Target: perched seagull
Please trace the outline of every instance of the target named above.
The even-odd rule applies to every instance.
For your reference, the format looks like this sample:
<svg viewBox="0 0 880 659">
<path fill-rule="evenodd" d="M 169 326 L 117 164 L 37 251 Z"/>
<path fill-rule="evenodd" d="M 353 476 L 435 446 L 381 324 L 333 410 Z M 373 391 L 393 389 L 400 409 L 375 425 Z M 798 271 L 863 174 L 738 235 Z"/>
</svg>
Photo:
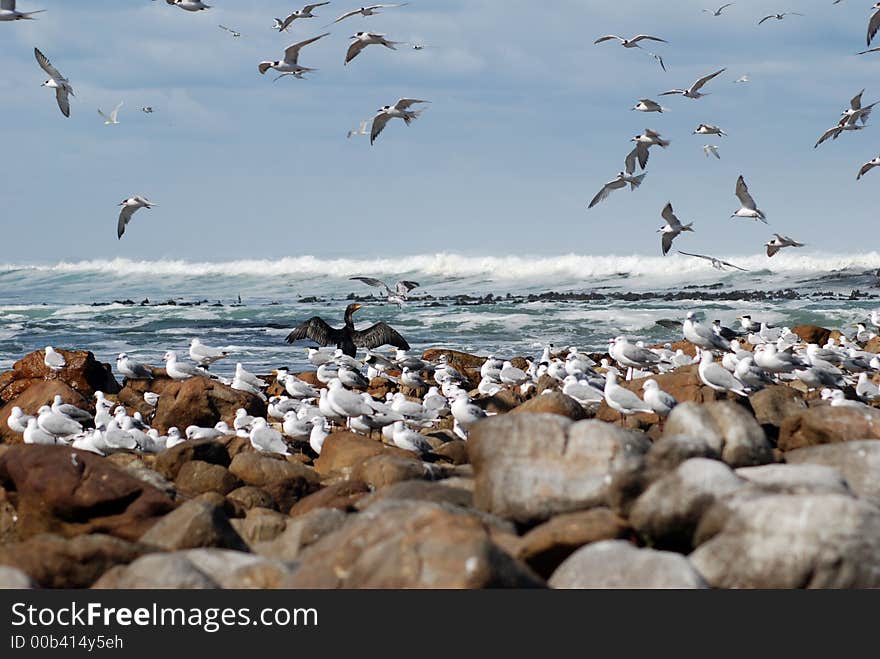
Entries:
<svg viewBox="0 0 880 659">
<path fill-rule="evenodd" d="M 354 135 L 365 135 L 369 134 L 368 127 L 370 123 L 370 118 L 365 120 L 361 121 L 359 129 L 353 130 L 349 130 L 347 134 L 347 138 L 350 139 Z"/>
<path fill-rule="evenodd" d="M 39 10 L 28 12 L 20 12 L 16 10 L 16 0 L 0 0 L 0 21 L 33 20 L 32 16 L 37 13 L 41 13 L 47 10 Z"/>
<path fill-rule="evenodd" d="M 45 352 L 44 359 L 44 365 L 49 368 L 53 374 L 63 369 L 66 365 L 66 360 L 63 355 L 55 351 L 55 349 L 51 346 L 46 346 L 44 352 Z"/>
<path fill-rule="evenodd" d="M 166 371 L 169 377 L 175 380 L 185 380 L 196 376 L 211 377 L 209 373 L 202 368 L 179 362 L 176 351 L 171 350 L 164 353 L 164 359 L 166 363 Z"/>
<path fill-rule="evenodd" d="M 625 169 L 628 174 L 632 175 L 635 171 L 637 161 L 642 170 L 646 167 L 649 157 L 649 150 L 651 146 L 660 146 L 665 149 L 671 144 L 668 140 L 664 140 L 658 132 L 650 129 L 645 129 L 645 132 L 632 138 L 631 141 L 635 143 L 635 147 L 627 156 L 625 160 Z"/>
<path fill-rule="evenodd" d="M 272 428 L 268 427 L 266 420 L 262 418 L 256 418 L 249 433 L 250 444 L 259 452 L 267 452 L 285 455 L 289 455 L 288 447 L 282 434 Z"/>
<path fill-rule="evenodd" d="M 373 287 L 384 288 L 387 295 L 387 301 L 396 303 L 401 308 L 408 297 L 410 291 L 420 286 L 418 282 L 403 280 L 397 281 L 393 289 L 384 282 L 373 278 L 357 276 L 348 278 L 351 280 L 360 281 L 365 284 Z"/>
<path fill-rule="evenodd" d="M 774 234 L 774 238 L 765 245 L 768 257 L 772 257 L 782 249 L 788 247 L 803 247 L 804 245 L 786 236 L 778 234 Z"/>
<path fill-rule="evenodd" d="M 597 39 L 594 44 L 602 43 L 611 40 L 618 40 L 621 46 L 628 48 L 641 48 L 638 42 L 648 40 L 659 42 L 668 43 L 666 40 L 654 36 L 646 35 L 638 35 L 629 39 L 624 38 L 616 35 L 607 35 Z"/>
<path fill-rule="evenodd" d="M 125 352 L 118 354 L 116 365 L 120 374 L 129 379 L 153 379 L 153 372 L 149 367 L 130 358 Z"/>
<path fill-rule="evenodd" d="M 644 402 L 646 402 L 659 417 L 667 417 L 678 403 L 674 397 L 661 389 L 656 381 L 652 379 L 648 379 L 642 384 Z"/>
<path fill-rule="evenodd" d="M 701 10 L 705 13 L 709 13 L 716 17 L 721 16 L 723 11 L 727 8 L 733 5 L 735 3 L 728 3 L 714 10 L 708 9 Z"/>
<path fill-rule="evenodd" d="M 758 23 L 758 25 L 762 24 L 766 21 L 772 19 L 783 20 L 785 16 L 792 15 L 803 16 L 805 15 L 797 12 L 784 12 L 782 13 L 772 14 L 765 17 L 761 19 Z"/>
<path fill-rule="evenodd" d="M 55 89 L 57 103 L 64 117 L 70 117 L 69 95 L 75 95 L 72 87 L 69 81 L 56 69 L 39 49 L 35 47 L 34 51 L 36 59 L 41 68 L 51 77 L 40 85 Z"/>
<path fill-rule="evenodd" d="M 283 20 L 276 18 L 275 28 L 280 32 L 287 30 L 293 22 L 297 19 L 313 18 L 315 17 L 312 13 L 313 10 L 318 7 L 329 4 L 329 0 L 328 1 L 305 5 L 302 9 L 292 13 Z"/>
<path fill-rule="evenodd" d="M 193 338 L 190 343 L 189 354 L 190 358 L 197 364 L 202 367 L 207 367 L 215 362 L 228 356 L 229 352 L 221 349 L 212 347 L 205 344 L 198 338 Z"/>
<path fill-rule="evenodd" d="M 650 405 L 644 401 L 635 393 L 623 387 L 618 384 L 618 374 L 616 368 L 612 368 L 607 371 L 604 389 L 605 401 L 609 407 L 624 416 L 643 413 L 653 415 L 654 411 Z"/>
<path fill-rule="evenodd" d="M 237 38 L 241 36 L 241 33 L 235 30 L 233 30 L 225 26 L 219 24 L 219 28 L 228 32 L 234 37 Z"/>
<path fill-rule="evenodd" d="M 135 196 L 124 200 L 118 205 L 122 207 L 118 220 L 117 229 L 118 240 L 124 233 L 128 224 L 131 220 L 134 213 L 141 208 L 145 208 L 150 209 L 157 204 L 148 200 L 141 196 Z"/>
<path fill-rule="evenodd" d="M 417 110 L 413 111 L 408 109 L 413 105 L 417 103 L 430 103 L 430 101 L 403 98 L 399 100 L 392 106 L 385 106 L 380 109 L 373 119 L 370 138 L 371 138 L 371 146 L 392 118 L 398 118 L 403 119 L 406 125 L 410 125 L 413 121 L 419 117 L 424 110 Z"/>
<path fill-rule="evenodd" d="M 767 224 L 766 217 L 761 210 L 757 208 L 756 203 L 750 194 L 743 176 L 740 175 L 737 181 L 735 193 L 741 203 L 741 208 L 731 215 L 731 218 L 739 217 L 743 218 L 759 220 Z"/>
<path fill-rule="evenodd" d="M 711 256 L 688 253 L 678 250 L 678 253 L 689 256 L 699 258 L 710 261 L 712 264 L 713 268 L 724 271 L 727 266 L 741 271 L 748 272 L 748 270 L 740 267 L 733 264 Z"/>
<path fill-rule="evenodd" d="M 380 13 L 381 9 L 402 7 L 409 4 L 407 1 L 402 3 L 392 4 L 378 4 L 360 8 L 346 12 L 334 21 L 333 23 L 337 23 L 348 18 L 359 14 L 365 17 L 374 15 Z"/>
<path fill-rule="evenodd" d="M 718 146 L 714 145 L 704 145 L 703 148 L 704 153 L 707 158 L 714 154 L 716 159 L 720 159 L 720 156 L 718 152 Z"/>
<path fill-rule="evenodd" d="M 396 46 L 402 42 L 396 42 L 388 41 L 384 35 L 370 32 L 358 32 L 350 38 L 354 40 L 348 48 L 344 64 L 346 65 L 360 54 L 368 45 L 382 45 L 389 49 L 396 50 Z"/>
<path fill-rule="evenodd" d="M 123 106 L 124 102 L 120 102 L 112 111 L 109 116 L 103 113 L 101 109 L 97 110 L 99 115 L 105 120 L 104 123 L 106 125 L 115 125 L 119 124 L 118 117 L 119 110 Z"/>
<path fill-rule="evenodd" d="M 698 99 L 708 94 L 701 93 L 699 90 L 707 83 L 717 76 L 726 71 L 726 67 L 722 69 L 697 80 L 689 89 L 673 89 L 662 93 L 659 95 L 681 95 L 693 99 Z"/>
<path fill-rule="evenodd" d="M 269 69 L 275 69 L 283 74 L 288 73 L 300 77 L 302 73 L 315 70 L 305 67 L 299 66 L 298 61 L 299 51 L 305 46 L 315 42 L 324 37 L 328 36 L 330 33 L 324 33 L 320 35 L 294 44 L 286 48 L 284 52 L 284 59 L 276 61 L 264 61 L 259 64 L 259 70 L 261 74 L 265 74 Z"/>
<path fill-rule="evenodd" d="M 872 7 L 873 13 L 869 20 L 867 35 L 867 46 L 870 46 L 872 41 L 880 27 L 880 2 L 876 2 Z"/>
<path fill-rule="evenodd" d="M 733 81 L 735 83 L 746 83 L 750 82 L 750 78 L 748 74 L 743 74 L 745 75 L 740 76 L 737 80 Z"/>
<path fill-rule="evenodd" d="M 643 112 L 654 112 L 663 113 L 669 111 L 669 108 L 664 107 L 650 99 L 640 99 L 637 105 L 634 106 L 631 110 Z"/>
<path fill-rule="evenodd" d="M 198 0 L 166 0 L 167 4 L 174 5 L 184 10 L 192 12 L 209 9 L 211 7 Z"/>
<path fill-rule="evenodd" d="M 665 257 L 670 249 L 675 238 L 685 231 L 693 232 L 693 222 L 683 226 L 674 213 L 673 208 L 671 203 L 667 203 L 661 213 L 661 217 L 666 220 L 666 224 L 657 231 L 662 233 L 661 240 L 662 253 Z"/>
<path fill-rule="evenodd" d="M 877 156 L 862 166 L 857 176 L 857 180 L 860 180 L 863 175 L 867 174 L 871 170 L 876 167 L 880 166 L 880 156 Z"/>
<path fill-rule="evenodd" d="M 682 326 L 682 332 L 684 339 L 696 346 L 706 351 L 720 350 L 727 351 L 731 350 L 731 344 L 723 337 L 714 331 L 713 327 L 704 323 L 700 320 L 695 312 L 689 311 Z"/>
<path fill-rule="evenodd" d="M 727 136 L 727 133 L 717 126 L 701 123 L 691 134 L 712 135 L 723 136 Z"/>
<path fill-rule="evenodd" d="M 700 364 L 698 370 L 700 378 L 704 384 L 716 391 L 723 392 L 731 391 L 740 396 L 748 396 L 745 385 L 726 369 L 715 361 L 711 351 L 707 350 L 702 352 Z"/>
<path fill-rule="evenodd" d="M 633 191 L 640 186 L 647 173 L 636 176 L 629 175 L 625 172 L 619 172 L 615 179 L 606 183 L 600 191 L 596 195 L 589 204 L 588 208 L 592 208 L 607 198 L 612 191 L 625 188 L 628 183 Z"/>
</svg>

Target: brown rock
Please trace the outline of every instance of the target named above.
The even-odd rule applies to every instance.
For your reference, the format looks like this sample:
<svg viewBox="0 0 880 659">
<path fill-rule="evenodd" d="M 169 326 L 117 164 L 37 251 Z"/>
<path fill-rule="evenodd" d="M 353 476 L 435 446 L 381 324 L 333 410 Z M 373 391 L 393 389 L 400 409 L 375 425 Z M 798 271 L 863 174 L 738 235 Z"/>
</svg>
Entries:
<svg viewBox="0 0 880 659">
<path fill-rule="evenodd" d="M 0 486 L 16 492 L 19 536 L 24 539 L 41 532 L 55 532 L 68 537 L 88 533 L 107 533 L 124 539 L 135 540 L 156 522 L 158 518 L 174 508 L 173 502 L 157 489 L 113 466 L 95 454 L 59 446 L 22 445 L 10 447 L 0 455 Z"/>
<path fill-rule="evenodd" d="M 244 519 L 235 519 L 229 520 L 233 527 L 246 542 L 251 546 L 261 542 L 272 541 L 285 530 L 289 517 L 276 511 L 264 508 L 252 508 Z"/>
<path fill-rule="evenodd" d="M 363 498 L 356 502 L 355 507 L 359 510 L 364 510 L 382 501 L 392 500 L 423 501 L 446 504 L 468 508 L 473 506 L 473 493 L 465 489 L 445 486 L 442 482 L 430 482 L 419 480 L 412 480 L 394 484 Z"/>
<path fill-rule="evenodd" d="M 267 412 L 266 403 L 255 395 L 233 389 L 219 382 L 202 377 L 194 377 L 187 380 L 172 383 L 165 387 L 160 397 L 152 425 L 162 433 L 167 432 L 168 428 L 175 426 L 183 432 L 189 425 L 204 427 L 211 427 L 221 420 L 227 422 L 231 428 L 237 408 L 244 408 L 249 415 L 265 417 Z"/>
<path fill-rule="evenodd" d="M 337 484 L 331 485 L 301 499 L 291 507 L 289 513 L 291 517 L 300 516 L 317 509 L 326 508 L 338 509 L 346 512 L 353 511 L 357 502 L 369 492 L 369 488 L 362 482 L 354 480 L 348 480 Z"/>
<path fill-rule="evenodd" d="M 418 459 L 381 453 L 364 460 L 355 465 L 351 472 L 351 479 L 365 483 L 371 490 L 376 490 L 398 482 L 425 478 L 427 474 L 423 463 Z"/>
<path fill-rule="evenodd" d="M 244 486 L 238 488 L 227 494 L 226 498 L 240 511 L 247 511 L 254 508 L 275 508 L 275 503 L 271 496 L 263 489 L 253 486 Z"/>
<path fill-rule="evenodd" d="M 574 421 L 586 419 L 588 416 L 582 405 L 572 398 L 559 392 L 554 392 L 536 397 L 522 404 L 511 412 L 515 414 L 552 414 L 565 417 Z"/>
<path fill-rule="evenodd" d="M 230 472 L 247 484 L 258 486 L 270 495 L 280 511 L 287 511 L 300 499 L 319 489 L 320 479 L 314 469 L 297 462 L 291 462 L 256 453 L 240 453 L 234 458 L 230 467 Z"/>
<path fill-rule="evenodd" d="M 156 457 L 155 469 L 166 478 L 174 480 L 185 463 L 193 460 L 197 460 L 211 464 L 227 467 L 231 464 L 231 459 L 225 446 L 220 442 L 208 439 L 200 440 L 185 441 L 169 449 L 163 451 Z"/>
<path fill-rule="evenodd" d="M 446 356 L 450 365 L 461 373 L 466 369 L 479 369 L 486 360 L 486 358 L 454 350 L 438 349 L 431 349 L 424 352 L 422 356 L 422 360 L 434 363 L 439 362 L 441 356 Z"/>
<path fill-rule="evenodd" d="M 28 354 L 13 365 L 14 378 L 7 388 L 14 386 L 14 380 L 43 380 L 50 379 L 63 381 L 83 396 L 90 399 L 96 391 L 100 390 L 107 394 L 115 394 L 120 391 L 121 387 L 112 375 L 112 370 L 109 364 L 98 362 L 92 353 L 87 351 L 70 351 L 56 348 L 56 351 L 64 356 L 67 365 L 55 375 L 44 364 L 45 350 L 39 350 Z M 0 398 L 9 401 L 5 388 L 0 394 Z"/>
<path fill-rule="evenodd" d="M 790 387 L 783 385 L 776 385 L 766 387 L 750 396 L 749 401 L 758 422 L 763 425 L 781 426 L 784 420 L 807 409 L 807 406 L 801 393 Z"/>
<path fill-rule="evenodd" d="M 176 590 L 189 589 L 211 589 L 220 588 L 219 584 L 199 569 L 185 557 L 184 552 L 173 552 L 171 553 L 155 553 L 141 557 L 127 566 L 117 566 L 107 571 L 92 587 L 96 589 L 172 589 Z"/>
<path fill-rule="evenodd" d="M 0 441 L 11 443 L 23 443 L 23 436 L 9 429 L 7 421 L 14 407 L 19 406 L 25 414 L 35 415 L 40 407 L 52 403 L 55 395 L 61 395 L 64 402 L 72 404 L 86 410 L 93 409 L 88 401 L 79 393 L 61 380 L 19 380 L 29 385 L 14 397 L 0 409 Z"/>
<path fill-rule="evenodd" d="M 869 409 L 858 410 L 852 408 L 824 406 L 811 408 L 788 418 L 781 425 L 778 446 L 783 452 L 804 447 L 858 440 L 880 439 L 880 410 Z"/>
<path fill-rule="evenodd" d="M 393 447 L 386 446 L 379 442 L 356 434 L 345 432 L 336 432 L 328 436 L 323 445 L 321 454 L 314 464 L 315 469 L 322 477 L 337 472 L 344 477 L 350 476 L 352 470 L 357 464 L 370 457 L 381 454 L 392 455 L 407 459 L 419 459 L 414 453 Z"/>
<path fill-rule="evenodd" d="M 0 564 L 15 567 L 29 575 L 42 588 L 87 588 L 109 569 L 115 565 L 126 564 L 153 550 L 146 546 L 125 541 L 111 536 L 99 534 L 83 535 L 70 539 L 54 534 L 38 534 L 24 541 L 0 546 Z"/>
<path fill-rule="evenodd" d="M 297 561 L 300 551 L 306 547 L 316 542 L 326 535 L 340 529 L 346 522 L 348 515 L 341 510 L 328 508 L 321 508 L 295 518 L 288 518 L 283 532 L 271 541 L 257 542 L 252 547 L 253 551 L 262 556 L 286 562 Z"/>
<path fill-rule="evenodd" d="M 225 495 L 243 484 L 224 467 L 197 460 L 188 462 L 184 463 L 178 473 L 175 483 L 179 491 L 188 496 L 195 496 L 207 492 L 213 492 Z"/>
<path fill-rule="evenodd" d="M 591 510 L 559 515 L 532 529 L 521 538 L 518 544 L 516 556 L 528 564 L 536 573 L 545 578 L 549 578 L 560 564 L 579 548 L 585 545 L 602 540 L 621 539 L 633 536 L 633 531 L 625 521 L 607 508 L 596 508 Z"/>
<path fill-rule="evenodd" d="M 468 464 L 467 442 L 459 439 L 455 439 L 445 443 L 441 446 L 435 449 L 435 453 L 448 459 L 449 463 L 456 465 Z"/>
<path fill-rule="evenodd" d="M 247 551 L 247 545 L 231 525 L 227 516 L 221 507 L 195 500 L 191 500 L 183 504 L 158 522 L 140 538 L 141 543 L 169 551 L 201 547 L 219 547 Z"/>
<path fill-rule="evenodd" d="M 849 487 L 858 497 L 866 499 L 880 507 L 880 440 L 865 440 L 808 447 L 788 452 L 785 457 L 788 463 L 800 465 L 822 465 L 832 468 L 845 478 Z"/>
<path fill-rule="evenodd" d="M 817 326 L 807 325 L 793 327 L 791 331 L 802 339 L 806 344 L 814 343 L 820 346 L 825 345 L 832 334 L 831 330 Z"/>
<path fill-rule="evenodd" d="M 481 398 L 476 398 L 473 402 L 489 413 L 500 414 L 505 414 L 511 412 L 522 404 L 522 400 L 510 389 L 505 389 L 492 396 Z"/>
</svg>

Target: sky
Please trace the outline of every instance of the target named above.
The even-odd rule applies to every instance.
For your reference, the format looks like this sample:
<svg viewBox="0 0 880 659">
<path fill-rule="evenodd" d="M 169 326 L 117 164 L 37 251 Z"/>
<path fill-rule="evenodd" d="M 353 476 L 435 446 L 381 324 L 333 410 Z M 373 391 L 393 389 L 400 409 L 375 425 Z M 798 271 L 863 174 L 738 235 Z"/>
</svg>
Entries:
<svg viewBox="0 0 880 659">
<path fill-rule="evenodd" d="M 286 45 L 311 37 L 357 3 L 337 1 L 315 10 L 316 19 L 294 21 L 290 34 L 272 30 L 272 19 L 299 8 L 295 2 L 272 0 L 207 0 L 212 8 L 195 14 L 152 0 L 18 0 L 19 11 L 47 9 L 34 20 L 0 24 L 0 121 L 3 125 L 0 229 L 5 263 L 40 263 L 114 258 L 210 261 L 313 255 L 319 257 L 373 257 L 450 252 L 470 255 L 659 254 L 660 211 L 669 200 L 682 221 L 696 224 L 681 248 L 722 255 L 758 253 L 774 231 L 789 235 L 816 251 L 846 253 L 874 250 L 877 172 L 856 183 L 858 168 L 880 152 L 880 129 L 873 126 L 813 149 L 813 145 L 863 87 L 866 102 L 880 100 L 880 54 L 863 55 L 870 0 L 739 0 L 719 18 L 701 11 L 717 1 L 577 0 L 417 0 L 370 18 L 354 17 L 328 28 L 332 35 L 302 50 L 299 63 L 319 69 L 304 80 L 259 75 L 258 62 L 279 59 Z M 588 212 L 590 198 L 622 168 L 632 137 L 650 126 L 672 142 L 668 150 L 653 149 L 644 184 L 638 191 L 619 191 Z M 426 113 L 409 127 L 394 119 L 372 147 L 367 135 L 346 139 L 346 132 L 402 96 L 432 101 Z M 70 119 L 63 118 L 32 54 L 36 45 L 71 82 L 76 91 Z M 392 40 L 426 45 L 424 49 L 370 47 L 343 67 L 349 36 L 362 29 L 382 33 Z M 647 47 L 664 56 L 666 73 L 645 52 L 593 41 L 603 34 L 654 34 L 670 42 Z M 771 226 L 728 217 L 739 207 L 733 187 L 742 173 Z M 117 203 L 141 193 L 160 205 L 137 212 L 121 242 L 116 237 Z M 657 96 L 725 66 L 727 71 L 706 86 L 703 100 Z M 672 110 L 662 116 L 629 111 L 641 97 L 659 99 Z M 717 138 L 690 134 L 700 122 L 720 125 L 730 136 Z M 119 126 L 105 126 L 96 109 L 108 111 L 123 100 Z M 794 10 L 807 14 L 756 25 L 768 13 Z M 721 161 L 703 155 L 707 142 L 719 145 Z M 243 33 L 239 39 L 218 28 L 220 23 Z M 151 116 L 138 111 L 145 104 L 156 108 Z M 748 72 L 750 84 L 732 84 Z"/>
</svg>

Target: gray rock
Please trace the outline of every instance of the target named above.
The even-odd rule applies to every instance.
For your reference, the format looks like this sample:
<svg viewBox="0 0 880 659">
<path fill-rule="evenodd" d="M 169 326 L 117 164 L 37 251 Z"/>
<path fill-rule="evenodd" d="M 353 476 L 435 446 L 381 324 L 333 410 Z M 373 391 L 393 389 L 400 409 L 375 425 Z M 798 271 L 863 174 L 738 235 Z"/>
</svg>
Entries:
<svg viewBox="0 0 880 659">
<path fill-rule="evenodd" d="M 777 493 L 794 494 L 810 494 L 833 493 L 847 495 L 852 494 L 845 478 L 835 469 L 821 465 L 811 464 L 771 464 L 761 466 L 741 468 L 736 470 L 736 474 L 748 482 Z"/>
<path fill-rule="evenodd" d="M 643 457 L 651 445 L 650 440 L 642 433 L 624 430 L 600 421 L 584 421 L 575 423 L 556 415 L 523 414 L 492 417 L 477 424 L 471 431 L 468 449 L 475 476 L 474 502 L 476 507 L 501 517 L 524 523 L 543 521 L 557 514 L 600 506 L 608 504 L 610 485 L 616 472 L 638 471 L 643 464 Z"/>
<path fill-rule="evenodd" d="M 669 437 L 664 436 L 652 445 L 646 457 L 646 468 L 650 479 L 653 480 L 676 469 L 679 465 L 692 458 L 704 458 L 717 460 L 721 459 L 720 451 L 713 448 L 705 438 L 699 437 L 689 437 L 677 435 Z"/>
<path fill-rule="evenodd" d="M 142 543 L 170 551 L 203 547 L 219 547 L 247 551 L 247 545 L 230 524 L 229 520 L 221 507 L 195 500 L 190 500 L 163 517 L 139 538 Z"/>
<path fill-rule="evenodd" d="M 653 483 L 638 499 L 632 508 L 629 521 L 636 530 L 651 540 L 652 546 L 686 552 L 691 550 L 694 532 L 703 514 L 719 499 L 743 486 L 743 481 L 735 475 L 733 471 L 722 462 L 703 458 L 694 458 L 683 463 L 676 469 Z"/>
<path fill-rule="evenodd" d="M 785 453 L 785 459 L 790 464 L 815 464 L 828 466 L 838 471 L 846 480 L 851 490 L 856 496 L 868 499 L 876 505 L 880 505 L 880 440 L 864 440 L 802 448 Z"/>
<path fill-rule="evenodd" d="M 209 548 L 211 549 L 196 549 L 179 552 L 184 558 L 224 589 L 252 589 L 283 588 L 292 574 L 291 570 L 281 562 L 252 554 L 230 550 Z"/>
<path fill-rule="evenodd" d="M 252 546 L 252 550 L 259 555 L 287 563 L 296 561 L 303 549 L 316 542 L 326 535 L 340 529 L 348 518 L 348 514 L 342 510 L 326 508 L 318 508 L 295 518 L 288 518 L 285 529 L 277 536 L 271 540 L 255 542 Z"/>
<path fill-rule="evenodd" d="M 35 587 L 36 585 L 26 573 L 16 568 L 0 565 L 0 589 L 30 589 Z"/>
<path fill-rule="evenodd" d="M 96 589 L 210 589 L 219 588 L 219 584 L 197 568 L 182 554 L 173 551 L 173 553 L 151 554 L 138 559 L 127 566 L 117 566 L 105 573 L 92 587 Z"/>
<path fill-rule="evenodd" d="M 773 461 L 772 448 L 767 439 L 764 431 L 752 415 L 740 405 L 726 401 L 719 401 L 700 405 L 693 403 L 684 403 L 677 406 L 670 415 L 664 428 L 663 438 L 677 436 L 704 438 L 711 448 L 719 453 L 723 461 L 733 468 L 766 464 Z"/>
<path fill-rule="evenodd" d="M 638 548 L 623 540 L 610 540 L 590 544 L 578 550 L 562 563 L 549 580 L 549 586 L 559 589 L 607 589 L 611 588 L 634 589 L 686 589 L 705 588 L 705 583 L 686 557 L 676 553 Z"/>
<path fill-rule="evenodd" d="M 270 541 L 274 539 L 284 531 L 291 517 L 267 508 L 251 508 L 245 518 L 231 519 L 230 523 L 242 538 L 251 546 L 257 543 Z"/>
<path fill-rule="evenodd" d="M 852 497 L 835 494 L 814 495 L 772 495 L 741 502 L 731 509 L 720 530 L 690 554 L 690 560 L 711 586 L 719 588 L 875 588 L 880 586 L 880 509 Z"/>
</svg>

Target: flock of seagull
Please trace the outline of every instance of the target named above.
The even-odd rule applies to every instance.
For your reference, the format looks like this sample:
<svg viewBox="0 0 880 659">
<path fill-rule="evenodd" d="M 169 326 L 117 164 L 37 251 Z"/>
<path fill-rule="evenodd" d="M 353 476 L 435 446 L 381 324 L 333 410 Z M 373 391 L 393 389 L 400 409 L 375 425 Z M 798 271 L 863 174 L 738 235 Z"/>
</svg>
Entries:
<svg viewBox="0 0 880 659">
<path fill-rule="evenodd" d="M 414 105 L 428 104 L 428 100 L 409 98 L 401 98 L 393 104 L 382 106 L 371 119 L 364 120 L 359 130 L 349 131 L 347 137 L 367 133 L 366 126 L 371 123 L 370 140 L 371 146 L 393 118 L 400 119 L 408 126 L 423 113 L 425 109 L 412 109 Z M 286 47 L 280 60 L 265 60 L 257 65 L 261 75 L 273 69 L 280 74 L 274 81 L 289 76 L 302 79 L 305 74 L 316 70 L 299 64 L 300 51 L 305 47 L 329 36 L 329 32 L 303 40 Z M 69 79 L 62 74 L 36 46 L 34 52 L 38 64 L 49 77 L 41 85 L 54 90 L 60 112 L 66 117 L 70 117 L 70 97 L 76 95 Z M 351 37 L 352 41 L 346 52 L 343 65 L 347 65 L 371 45 L 379 45 L 395 51 L 398 45 L 408 44 L 415 50 L 423 50 L 424 44 L 391 41 L 380 33 L 359 31 Z M 151 208 L 157 205 L 139 194 L 121 201 L 122 209 L 118 217 L 117 236 L 120 240 L 134 213 L 142 208 Z M 313 19 L 317 16 L 312 12 L 319 7 L 330 4 L 329 0 L 324 2 L 308 4 L 284 18 L 275 18 L 273 27 L 279 32 L 287 32 L 297 19 Z M 408 2 L 376 4 L 347 11 L 334 20 L 331 26 L 354 16 L 369 17 L 379 15 L 383 10 L 404 7 Z M 17 0 L 0 0 L 0 21 L 34 20 L 36 15 L 46 10 L 40 10 L 25 12 L 17 11 Z M 198 0 L 164 0 L 167 4 L 189 12 L 206 11 L 212 7 Z M 108 115 L 98 108 L 98 113 L 105 125 L 114 126 L 119 124 L 119 113 L 124 103 L 120 102 Z M 223 25 L 217 26 L 235 37 L 241 37 L 243 33 Z M 146 114 L 151 114 L 155 111 L 150 105 L 140 108 Z"/>
<path fill-rule="evenodd" d="M 644 132 L 631 139 L 636 144 L 624 160 L 624 170 L 619 172 L 615 178 L 605 183 L 589 204 L 590 209 L 602 202 L 614 191 L 629 188 L 633 191 L 640 187 L 644 180 L 651 147 L 658 146 L 665 150 L 670 144 L 658 131 L 646 128 Z M 836 140 L 845 132 L 863 130 L 872 111 L 879 101 L 862 106 L 863 90 L 850 100 L 850 107 L 842 112 L 838 122 L 823 133 L 815 145 L 815 149 L 828 140 Z M 670 252 L 674 240 L 684 232 L 694 232 L 693 224 L 683 225 L 674 214 L 671 202 L 666 204 L 660 215 L 667 223 L 658 230 L 661 234 L 661 250 L 664 257 Z M 767 224 L 767 215 L 758 208 L 742 174 L 736 181 L 735 194 L 741 206 L 730 217 L 750 219 Z M 702 89 L 728 69 L 723 68 L 700 78 L 686 88 L 676 88 L 660 93 L 659 96 L 677 96 L 697 100 L 709 95 Z M 642 50 L 642 44 L 647 42 L 668 43 L 665 39 L 653 35 L 641 34 L 628 38 L 609 34 L 595 39 L 594 45 L 616 40 L 624 48 Z M 805 245 L 784 234 L 777 233 L 764 245 L 768 259 L 783 249 L 801 247 Z M 651 98 L 642 98 L 630 110 L 639 112 L 664 114 L 670 110 Z M 678 250 L 680 254 L 706 260 L 719 270 L 730 268 L 745 271 L 746 269 L 709 255 L 695 254 Z M 880 28 L 880 1 L 872 7 L 873 13 L 869 20 L 867 39 L 868 47 Z M 724 137 L 728 135 L 721 127 L 701 122 L 691 134 Z M 800 12 L 787 11 L 763 16 L 756 24 L 761 25 L 772 19 L 782 20 L 789 16 L 805 16 Z M 880 155 L 861 166 L 857 176 L 857 181 L 874 168 L 880 166 Z M 719 146 L 707 143 L 702 147 L 706 157 L 720 159 Z M 715 9 L 702 9 L 704 13 L 720 18 L 734 3 L 727 3 Z M 649 53 L 666 72 L 666 66 L 661 55 Z M 733 82 L 746 84 L 750 79 L 748 75 L 744 75 Z M 879 52 L 880 48 L 872 48 L 859 53 Z"/>
</svg>

